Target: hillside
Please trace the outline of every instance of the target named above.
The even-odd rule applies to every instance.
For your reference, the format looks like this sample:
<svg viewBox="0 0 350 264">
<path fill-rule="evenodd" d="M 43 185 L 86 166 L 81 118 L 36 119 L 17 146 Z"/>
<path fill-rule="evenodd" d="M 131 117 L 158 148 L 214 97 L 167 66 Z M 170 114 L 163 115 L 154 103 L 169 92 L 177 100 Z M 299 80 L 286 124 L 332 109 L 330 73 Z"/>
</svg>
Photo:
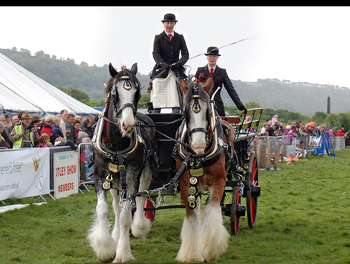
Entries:
<svg viewBox="0 0 350 264">
<path fill-rule="evenodd" d="M 311 116 L 317 111 L 326 112 L 326 108 L 327 96 L 331 97 L 331 113 L 348 112 L 350 108 L 348 104 L 350 97 L 350 89 L 331 85 L 312 84 L 303 82 L 298 82 L 294 83 L 286 80 L 281 81 L 277 79 L 258 79 L 257 82 L 243 82 L 239 80 L 233 80 L 233 83 L 242 101 L 245 103 L 250 101 L 257 102 L 262 106 L 274 109 L 280 109 L 302 113 L 304 115 Z M 11 48 L 13 49 L 0 49 L 1 53 L 46 81 L 57 87 L 71 87 L 76 88 L 87 93 L 91 100 L 98 100 L 104 97 L 103 84 L 109 79 L 108 66 L 98 67 L 96 65 L 90 66 L 84 62 L 79 65 L 75 63 L 74 59 L 67 58 L 66 60 L 52 56 L 41 51 L 31 54 L 30 50 Z M 224 89 L 222 92 L 222 97 L 226 106 L 234 104 Z M 146 86 L 150 76 L 138 73 L 138 77 L 142 84 Z M 146 93 L 146 87 L 141 93 Z"/>
<path fill-rule="evenodd" d="M 344 87 L 340 87 L 328 85 L 324 85 L 320 88 L 318 84 L 298 83 L 294 84 L 284 83 L 274 79 L 273 80 L 267 79 L 258 79 L 258 82 L 243 82 L 233 80 L 233 84 L 243 102 L 255 101 L 260 103 L 260 105 L 274 109 L 281 109 L 298 112 L 308 116 L 312 115 L 317 111 L 327 112 L 327 97 L 330 96 L 331 100 L 331 113 L 348 112 L 350 109 L 349 103 L 350 95 L 350 89 Z M 224 101 L 228 99 L 227 96 L 223 96 Z"/>
</svg>

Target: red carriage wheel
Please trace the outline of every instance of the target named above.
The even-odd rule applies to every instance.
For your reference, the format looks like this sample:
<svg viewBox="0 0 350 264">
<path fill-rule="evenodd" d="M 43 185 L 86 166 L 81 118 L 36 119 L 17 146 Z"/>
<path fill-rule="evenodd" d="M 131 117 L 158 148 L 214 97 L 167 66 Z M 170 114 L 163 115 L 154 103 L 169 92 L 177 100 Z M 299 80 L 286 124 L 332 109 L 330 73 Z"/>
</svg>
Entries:
<svg viewBox="0 0 350 264">
<path fill-rule="evenodd" d="M 240 188 L 239 186 L 234 186 L 236 187 L 233 187 L 232 199 L 231 212 L 231 231 L 233 235 L 237 235 L 239 231 L 240 221 L 240 217 L 245 215 L 245 206 L 240 205 L 241 201 Z"/>
<path fill-rule="evenodd" d="M 248 224 L 250 228 L 253 228 L 256 222 L 257 209 L 258 203 L 258 198 L 260 195 L 260 187 L 258 184 L 258 169 L 257 158 L 256 153 L 252 152 L 249 162 L 248 172 L 250 177 L 246 177 L 246 183 L 248 186 L 246 194 L 247 215 L 248 217 Z"/>
<path fill-rule="evenodd" d="M 144 216 L 145 214 L 146 218 L 150 220 L 151 224 L 152 227 L 153 225 L 155 220 L 155 216 L 156 212 L 155 210 L 146 210 L 148 211 L 144 211 Z M 155 208 L 153 204 L 150 200 L 151 199 L 152 199 L 154 203 L 155 201 L 156 197 L 147 197 L 147 199 L 146 199 L 144 208 Z"/>
</svg>

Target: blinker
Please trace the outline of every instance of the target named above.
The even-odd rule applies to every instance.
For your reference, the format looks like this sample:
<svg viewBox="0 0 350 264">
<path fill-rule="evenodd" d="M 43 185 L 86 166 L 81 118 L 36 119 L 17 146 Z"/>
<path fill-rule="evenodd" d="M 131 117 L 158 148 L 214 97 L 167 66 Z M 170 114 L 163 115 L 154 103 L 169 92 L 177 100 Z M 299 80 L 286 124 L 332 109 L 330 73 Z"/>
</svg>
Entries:
<svg viewBox="0 0 350 264">
<path fill-rule="evenodd" d="M 131 85 L 130 81 L 130 77 L 124 73 L 126 75 L 121 76 L 121 79 L 125 81 L 124 82 L 123 88 L 127 90 L 130 90 L 132 86 Z"/>
<path fill-rule="evenodd" d="M 195 113 L 199 113 L 201 110 L 200 103 L 199 105 L 199 100 L 200 96 L 198 94 L 198 84 L 193 87 L 193 94 L 192 99 L 193 97 L 194 103 L 192 109 L 193 112 Z"/>
<path fill-rule="evenodd" d="M 125 80 L 124 83 L 124 84 L 123 88 L 127 90 L 130 90 L 132 86 L 131 85 L 130 81 L 129 80 Z M 123 77 L 125 77 L 124 75 Z"/>
<path fill-rule="evenodd" d="M 198 104 L 198 100 L 196 100 L 192 108 L 193 112 L 195 113 L 199 113 L 201 109 L 200 105 Z"/>
</svg>

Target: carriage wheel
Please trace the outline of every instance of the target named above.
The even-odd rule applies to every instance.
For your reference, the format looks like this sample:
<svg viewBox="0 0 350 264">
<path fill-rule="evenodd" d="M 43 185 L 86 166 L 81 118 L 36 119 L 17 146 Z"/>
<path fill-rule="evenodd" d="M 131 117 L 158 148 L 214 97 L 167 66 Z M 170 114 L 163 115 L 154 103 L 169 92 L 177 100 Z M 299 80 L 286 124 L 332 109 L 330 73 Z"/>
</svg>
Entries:
<svg viewBox="0 0 350 264">
<path fill-rule="evenodd" d="M 249 165 L 248 169 L 249 175 L 250 176 L 246 181 L 250 188 L 247 188 L 246 199 L 247 210 L 248 222 L 249 227 L 252 229 L 256 222 L 257 209 L 258 203 L 258 198 L 260 195 L 260 187 L 258 184 L 258 174 L 257 155 L 253 152 L 252 151 L 251 157 L 249 161 Z"/>
<path fill-rule="evenodd" d="M 239 231 L 240 221 L 240 217 L 245 215 L 245 206 L 242 206 L 241 203 L 240 187 L 238 186 L 234 186 L 236 187 L 233 187 L 232 199 L 231 212 L 231 231 L 233 235 L 237 235 Z"/>
<path fill-rule="evenodd" d="M 153 226 L 155 219 L 156 211 L 154 210 L 150 211 L 144 211 L 144 214 L 146 218 L 150 220 L 151 224 L 151 226 Z M 155 208 L 153 204 L 149 199 L 151 199 L 155 202 L 156 197 L 147 197 L 147 199 L 146 199 L 144 208 Z"/>
</svg>

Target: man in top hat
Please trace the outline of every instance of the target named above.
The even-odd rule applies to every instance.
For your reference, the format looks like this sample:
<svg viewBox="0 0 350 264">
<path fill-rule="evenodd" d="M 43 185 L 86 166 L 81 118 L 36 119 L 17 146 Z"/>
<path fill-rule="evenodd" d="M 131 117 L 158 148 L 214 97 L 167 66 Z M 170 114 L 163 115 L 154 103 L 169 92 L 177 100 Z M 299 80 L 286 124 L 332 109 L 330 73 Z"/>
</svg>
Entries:
<svg viewBox="0 0 350 264">
<path fill-rule="evenodd" d="M 211 93 L 213 93 L 220 87 L 224 86 L 228 93 L 231 98 L 238 108 L 239 110 L 243 111 L 247 111 L 244 105 L 241 101 L 228 76 L 226 69 L 218 67 L 217 62 L 218 59 L 221 55 L 218 48 L 213 46 L 209 46 L 205 55 L 207 56 L 208 64 L 203 67 L 199 67 L 195 75 L 196 78 L 202 80 L 200 81 L 205 81 L 205 78 L 212 77 L 214 82 L 214 86 Z M 214 99 L 217 110 L 220 116 L 225 116 L 224 105 L 220 93 L 221 89 L 217 93 Z"/>
<path fill-rule="evenodd" d="M 32 122 L 32 118 L 29 114 L 28 112 L 24 112 L 21 116 L 20 121 L 16 124 L 14 126 L 10 134 L 13 139 L 14 139 L 13 148 L 14 149 L 29 147 L 34 147 L 35 142 L 38 142 L 39 138 L 39 135 L 37 130 L 37 126 L 35 126 Z"/>
<path fill-rule="evenodd" d="M 151 93 L 151 100 L 155 109 L 154 112 L 159 112 L 161 108 L 172 108 L 174 113 L 179 112 L 181 100 L 181 97 L 176 86 L 176 81 L 175 77 L 185 78 L 187 77 L 184 72 L 185 70 L 183 66 L 189 58 L 189 54 L 185 40 L 183 36 L 174 31 L 174 28 L 177 22 L 176 18 L 174 14 L 169 13 L 164 15 L 164 19 L 162 20 L 164 27 L 164 31 L 160 34 L 155 36 L 153 48 L 153 57 L 156 63 L 150 77 L 152 79 L 157 78 L 153 81 Z M 171 69 L 175 76 L 168 70 Z M 182 57 L 179 59 L 180 52 Z"/>
</svg>

